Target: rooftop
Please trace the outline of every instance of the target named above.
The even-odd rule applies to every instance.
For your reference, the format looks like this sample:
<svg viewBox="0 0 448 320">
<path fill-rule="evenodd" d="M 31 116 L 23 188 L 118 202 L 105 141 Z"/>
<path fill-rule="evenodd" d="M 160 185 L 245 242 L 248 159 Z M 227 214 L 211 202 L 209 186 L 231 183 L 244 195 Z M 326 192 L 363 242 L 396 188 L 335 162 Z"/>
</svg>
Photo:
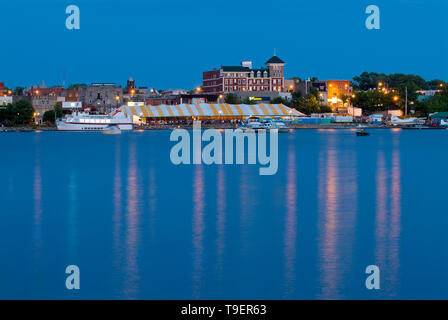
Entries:
<svg viewBox="0 0 448 320">
<path fill-rule="evenodd" d="M 285 62 L 283 61 L 275 55 L 269 59 L 265 64 L 267 65 L 268 64 L 285 64 Z"/>
</svg>

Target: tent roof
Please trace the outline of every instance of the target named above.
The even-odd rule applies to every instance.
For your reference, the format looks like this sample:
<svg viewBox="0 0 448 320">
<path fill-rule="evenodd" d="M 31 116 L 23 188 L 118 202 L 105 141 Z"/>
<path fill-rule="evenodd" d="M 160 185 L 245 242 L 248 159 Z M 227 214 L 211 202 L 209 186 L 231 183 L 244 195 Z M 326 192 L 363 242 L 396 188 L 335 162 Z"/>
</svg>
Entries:
<svg viewBox="0 0 448 320">
<path fill-rule="evenodd" d="M 242 104 L 238 105 L 222 104 L 215 104 L 202 103 L 198 104 L 161 105 L 151 106 L 153 105 L 132 104 L 121 108 L 126 113 L 142 117 L 160 118 L 167 117 L 223 117 L 227 116 L 234 117 L 265 116 L 305 116 L 304 114 L 294 109 L 287 107 L 282 104 L 258 104 L 250 105 Z"/>
</svg>

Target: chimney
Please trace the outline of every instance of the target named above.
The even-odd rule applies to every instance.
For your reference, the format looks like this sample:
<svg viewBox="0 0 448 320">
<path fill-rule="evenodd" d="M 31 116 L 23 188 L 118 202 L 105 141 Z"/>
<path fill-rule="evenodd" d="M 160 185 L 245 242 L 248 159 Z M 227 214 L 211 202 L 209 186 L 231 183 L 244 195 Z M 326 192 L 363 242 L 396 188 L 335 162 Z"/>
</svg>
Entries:
<svg viewBox="0 0 448 320">
<path fill-rule="evenodd" d="M 242 67 L 246 67 L 250 69 L 252 69 L 252 61 L 242 61 L 241 64 Z"/>
</svg>

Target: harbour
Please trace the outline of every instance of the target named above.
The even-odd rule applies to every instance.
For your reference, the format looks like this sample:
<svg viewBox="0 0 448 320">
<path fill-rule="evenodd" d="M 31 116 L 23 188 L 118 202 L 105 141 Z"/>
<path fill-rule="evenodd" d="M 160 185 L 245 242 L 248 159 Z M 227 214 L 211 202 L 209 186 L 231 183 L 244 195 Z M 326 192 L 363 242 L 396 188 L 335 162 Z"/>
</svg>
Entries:
<svg viewBox="0 0 448 320">
<path fill-rule="evenodd" d="M 203 165 L 175 166 L 169 160 L 169 130 L 132 131 L 110 136 L 95 132 L 40 132 L 0 134 L 0 144 L 7 152 L 0 159 L 0 196 L 1 206 L 0 241 L 9 245 L 0 247 L 0 254 L 7 258 L 0 266 L 3 277 L 0 298 L 59 299 L 279 299 L 446 299 L 447 244 L 445 235 L 446 215 L 443 201 L 445 186 L 438 173 L 443 170 L 448 160 L 446 130 L 375 130 L 366 140 L 357 138 L 352 130 L 295 130 L 288 134 L 279 134 L 279 161 L 277 175 L 260 177 L 257 166 L 237 165 Z M 74 261 L 82 269 L 82 288 L 75 297 L 62 286 L 58 274 Z M 378 264 L 382 271 L 381 291 L 369 291 L 364 288 L 366 265 Z M 425 159 L 431 159 L 430 168 L 423 165 Z"/>
</svg>

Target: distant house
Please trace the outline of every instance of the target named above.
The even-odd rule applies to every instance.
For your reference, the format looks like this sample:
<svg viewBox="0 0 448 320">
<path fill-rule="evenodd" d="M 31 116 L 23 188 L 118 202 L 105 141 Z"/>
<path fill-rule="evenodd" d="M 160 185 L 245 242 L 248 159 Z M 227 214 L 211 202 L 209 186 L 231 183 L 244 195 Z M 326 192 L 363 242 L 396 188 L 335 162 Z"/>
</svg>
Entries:
<svg viewBox="0 0 448 320">
<path fill-rule="evenodd" d="M 11 96 L 0 96 L 0 108 L 3 107 L 3 108 L 7 106 L 9 104 L 13 103 L 13 97 Z"/>
</svg>

